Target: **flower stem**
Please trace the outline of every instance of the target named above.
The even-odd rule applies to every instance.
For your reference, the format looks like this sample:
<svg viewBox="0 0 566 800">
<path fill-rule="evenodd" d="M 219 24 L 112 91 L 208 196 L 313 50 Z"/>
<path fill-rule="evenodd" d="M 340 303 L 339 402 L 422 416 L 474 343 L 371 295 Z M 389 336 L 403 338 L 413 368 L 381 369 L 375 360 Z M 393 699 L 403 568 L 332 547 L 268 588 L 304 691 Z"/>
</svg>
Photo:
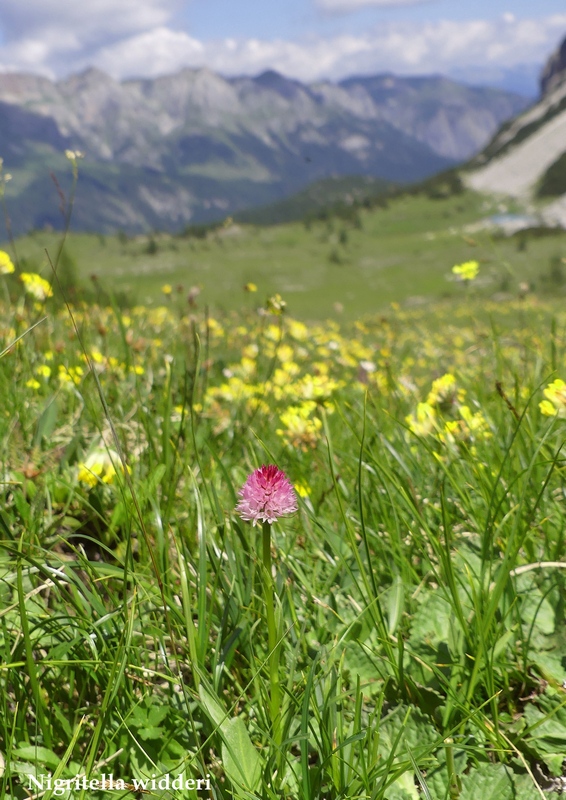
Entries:
<svg viewBox="0 0 566 800">
<path fill-rule="evenodd" d="M 459 800 L 461 789 L 461 783 L 455 768 L 455 762 L 453 748 L 453 739 L 450 737 L 445 739 L 446 751 L 446 761 L 449 779 L 449 796 L 450 800 Z"/>
<path fill-rule="evenodd" d="M 270 713 L 272 725 L 272 731 L 275 744 L 279 747 L 281 743 L 281 693 L 279 681 L 279 668 L 280 646 L 278 639 L 275 617 L 274 598 L 274 588 L 272 574 L 271 549 L 271 524 L 263 521 L 263 534 L 262 538 L 264 574 L 264 594 L 268 631 L 270 690 Z"/>
</svg>

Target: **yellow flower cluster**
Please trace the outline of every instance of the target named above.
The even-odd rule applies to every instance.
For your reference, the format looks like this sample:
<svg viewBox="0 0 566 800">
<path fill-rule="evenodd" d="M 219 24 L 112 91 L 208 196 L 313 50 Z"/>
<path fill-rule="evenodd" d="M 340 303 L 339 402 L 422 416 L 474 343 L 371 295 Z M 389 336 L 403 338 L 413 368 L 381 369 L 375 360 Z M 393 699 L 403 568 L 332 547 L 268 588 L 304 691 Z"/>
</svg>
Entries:
<svg viewBox="0 0 566 800">
<path fill-rule="evenodd" d="M 493 343 L 488 322 L 481 319 L 495 313 L 505 333 L 498 341 L 500 364 L 522 376 L 518 396 L 527 401 L 534 391 L 520 354 L 533 353 L 544 365 L 548 344 L 536 331 L 545 329 L 534 297 L 517 305 L 484 303 L 469 314 L 473 300 L 462 306 L 441 305 L 436 309 L 387 310 L 381 317 L 359 321 L 344 331 L 334 322 L 310 325 L 283 315 L 275 317 L 262 314 L 181 317 L 165 304 L 155 308 L 132 307 L 117 320 L 115 310 L 78 305 L 73 311 L 77 324 L 87 331 L 87 357 L 82 353 L 72 333 L 67 310 L 54 311 L 44 326 L 33 330 L 27 338 L 34 341 L 31 358 L 17 365 L 19 385 L 27 387 L 29 402 L 39 414 L 47 398 L 60 387 L 59 400 L 71 414 L 77 407 L 77 397 L 89 388 L 88 368 L 93 368 L 107 397 L 136 388 L 135 402 L 154 415 L 169 407 L 172 423 L 186 425 L 197 416 L 208 436 L 222 436 L 251 430 L 269 439 L 269 447 L 284 447 L 300 456 L 319 447 L 324 436 L 324 415 L 339 403 L 341 415 L 349 413 L 367 391 L 367 409 L 380 408 L 406 423 L 411 432 L 454 455 L 492 437 L 493 428 L 485 405 L 499 376 L 492 364 Z M 168 404 L 155 403 L 170 381 L 193 338 L 195 327 L 201 340 L 209 343 L 203 367 L 207 380 L 198 380 L 192 408 L 178 388 Z M 566 417 L 566 384 L 558 378 L 545 388 L 540 411 L 550 417 Z M 0 349 L 8 350 L 20 331 L 36 319 L 28 305 L 21 303 L 18 321 L 6 321 L 0 329 Z M 121 331 L 130 350 L 127 360 L 115 356 Z M 532 314 L 533 326 L 516 326 L 518 312 Z M 341 419 L 336 415 L 327 420 L 333 437 Z M 446 364 L 446 371 L 431 380 L 439 364 Z M 465 391 L 463 387 L 478 386 L 477 394 Z M 101 470 L 98 480 L 111 473 Z"/>
<path fill-rule="evenodd" d="M 276 431 L 285 444 L 304 451 L 316 446 L 322 432 L 322 422 L 316 411 L 320 405 L 332 412 L 332 396 L 346 385 L 346 381 L 336 379 L 329 374 L 331 363 L 343 368 L 346 363 L 358 372 L 360 360 L 353 357 L 352 352 L 366 356 L 368 351 L 355 340 L 347 340 L 326 329 L 316 328 L 309 340 L 309 328 L 303 323 L 293 320 L 285 320 L 281 325 L 267 324 L 258 340 L 241 345 L 241 361 L 232 363 L 223 369 L 224 381 L 218 385 L 211 384 L 206 391 L 203 414 L 215 421 L 215 432 L 219 433 L 229 427 L 236 408 L 240 407 L 255 418 L 258 413 L 266 416 L 273 412 L 278 414 L 281 425 Z M 330 360 L 312 361 L 312 354 L 321 355 L 320 350 L 328 352 Z M 242 337 L 253 336 L 253 332 L 241 325 L 237 330 Z M 307 363 L 310 371 L 304 371 Z"/>
<path fill-rule="evenodd" d="M 61 385 L 66 386 L 79 385 L 84 374 L 83 367 L 78 366 L 67 367 L 61 363 L 58 368 L 58 378 Z"/>
<path fill-rule="evenodd" d="M 288 407 L 279 417 L 284 428 L 275 430 L 277 434 L 283 438 L 285 444 L 305 451 L 316 446 L 322 426 L 321 419 L 313 415 L 318 405 L 313 401 L 306 401 L 299 405 Z"/>
<path fill-rule="evenodd" d="M 20 279 L 24 285 L 25 292 L 30 295 L 40 302 L 44 302 L 48 298 L 52 296 L 53 292 L 50 284 L 37 273 L 21 273 Z"/>
<path fill-rule="evenodd" d="M 472 281 L 477 277 L 479 270 L 479 262 L 475 260 L 471 260 L 452 267 L 452 273 L 462 280 L 465 281 Z"/>
<path fill-rule="evenodd" d="M 539 403 L 539 407 L 542 413 L 547 416 L 556 416 L 562 418 L 566 417 L 566 383 L 560 379 L 556 379 L 545 388 L 543 392 L 546 399 Z"/>
<path fill-rule="evenodd" d="M 459 442 L 471 443 L 490 438 L 492 434 L 488 423 L 481 410 L 473 412 L 468 405 L 463 402 L 466 395 L 465 390 L 458 388 L 455 376 L 450 372 L 433 381 L 426 402 L 419 402 L 415 412 L 406 417 L 406 421 L 412 433 L 422 437 L 434 434 L 440 442 L 453 446 Z"/>
<path fill-rule="evenodd" d="M 123 474 L 123 467 L 118 452 L 100 445 L 91 452 L 84 462 L 79 463 L 78 468 L 78 481 L 90 487 L 93 487 L 100 483 L 109 484 L 113 482 L 118 468 Z M 131 472 L 129 466 L 127 472 Z"/>
<path fill-rule="evenodd" d="M 4 251 L 0 251 L 0 275 L 5 275 L 13 273 L 15 269 L 14 265 L 8 253 Z"/>
</svg>

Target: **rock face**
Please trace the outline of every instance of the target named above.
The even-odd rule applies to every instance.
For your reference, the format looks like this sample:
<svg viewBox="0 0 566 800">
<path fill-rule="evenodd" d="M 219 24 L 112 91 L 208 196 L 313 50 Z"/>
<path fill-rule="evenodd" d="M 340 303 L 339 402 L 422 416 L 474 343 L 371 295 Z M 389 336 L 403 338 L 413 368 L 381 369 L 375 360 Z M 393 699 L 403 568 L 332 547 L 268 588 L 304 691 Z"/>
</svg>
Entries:
<svg viewBox="0 0 566 800">
<path fill-rule="evenodd" d="M 540 217 L 550 224 L 566 227 L 566 38 L 547 62 L 541 77 L 541 97 L 538 102 L 503 127 L 484 150 L 471 162 L 469 170 L 464 173 L 465 182 L 473 189 L 494 194 L 504 194 L 530 201 L 535 198 L 552 200 L 541 212 Z"/>
<path fill-rule="evenodd" d="M 142 230 L 153 227 L 176 229 L 189 221 L 200 222 L 289 195 L 312 182 L 334 175 L 366 175 L 397 181 L 415 181 L 437 172 L 477 152 L 506 118 L 512 117 L 527 104 L 525 98 L 498 90 L 468 87 L 443 78 L 400 78 L 390 75 L 352 78 L 337 84 L 326 82 L 307 85 L 270 71 L 256 77 L 223 78 L 207 69 L 185 69 L 176 74 L 151 80 L 116 81 L 99 70 L 91 69 L 56 83 L 34 75 L 0 74 L 1 119 L 0 124 L 0 153 L 13 176 L 6 192 L 14 225 L 19 231 L 44 224 L 60 225 L 57 196 L 48 172 L 55 171 L 63 191 L 66 183 L 59 171 L 70 169 L 62 154 L 64 147 L 85 151 L 73 218 L 75 227 L 98 230 Z"/>
<path fill-rule="evenodd" d="M 541 93 L 543 97 L 551 92 L 566 80 L 566 37 L 548 60 L 543 70 L 540 81 Z"/>
</svg>

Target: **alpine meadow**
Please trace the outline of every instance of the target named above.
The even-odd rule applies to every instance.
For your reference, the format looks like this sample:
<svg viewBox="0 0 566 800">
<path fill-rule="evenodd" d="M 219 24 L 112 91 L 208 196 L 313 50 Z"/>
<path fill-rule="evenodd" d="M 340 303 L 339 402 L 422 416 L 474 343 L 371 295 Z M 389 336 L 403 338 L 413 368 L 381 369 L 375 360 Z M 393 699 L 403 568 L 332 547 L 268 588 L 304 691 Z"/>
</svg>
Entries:
<svg viewBox="0 0 566 800">
<path fill-rule="evenodd" d="M 413 184 L 332 174 L 287 201 L 270 195 L 271 205 L 176 229 L 96 231 L 72 227 L 84 161 L 75 148 L 58 154 L 54 207 L 62 224 L 19 231 L 11 227 L 8 168 L 1 171 L 0 192 L 7 226 L 0 257 L 0 800 L 154 797 L 189 800 L 558 800 L 566 791 L 566 232 L 536 190 L 548 169 L 564 191 L 562 151 L 551 156 L 541 137 L 566 121 L 565 80 L 551 85 L 551 94 L 497 134 L 480 159 Z M 503 161 L 529 146 L 542 163 L 528 195 L 490 191 Z M 565 195 L 552 195 L 554 215 Z"/>
</svg>

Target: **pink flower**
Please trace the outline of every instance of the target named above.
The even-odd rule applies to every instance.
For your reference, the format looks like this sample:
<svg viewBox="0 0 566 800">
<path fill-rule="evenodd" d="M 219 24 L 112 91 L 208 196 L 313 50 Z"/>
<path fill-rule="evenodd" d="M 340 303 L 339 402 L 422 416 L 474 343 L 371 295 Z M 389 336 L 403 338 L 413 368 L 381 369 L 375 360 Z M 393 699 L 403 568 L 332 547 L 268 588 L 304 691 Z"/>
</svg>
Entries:
<svg viewBox="0 0 566 800">
<path fill-rule="evenodd" d="M 250 474 L 239 492 L 241 499 L 235 510 L 243 520 L 252 521 L 254 526 L 260 521 L 267 522 L 271 524 L 281 516 L 296 512 L 298 507 L 294 489 L 284 472 L 274 465 L 264 465 Z"/>
</svg>

